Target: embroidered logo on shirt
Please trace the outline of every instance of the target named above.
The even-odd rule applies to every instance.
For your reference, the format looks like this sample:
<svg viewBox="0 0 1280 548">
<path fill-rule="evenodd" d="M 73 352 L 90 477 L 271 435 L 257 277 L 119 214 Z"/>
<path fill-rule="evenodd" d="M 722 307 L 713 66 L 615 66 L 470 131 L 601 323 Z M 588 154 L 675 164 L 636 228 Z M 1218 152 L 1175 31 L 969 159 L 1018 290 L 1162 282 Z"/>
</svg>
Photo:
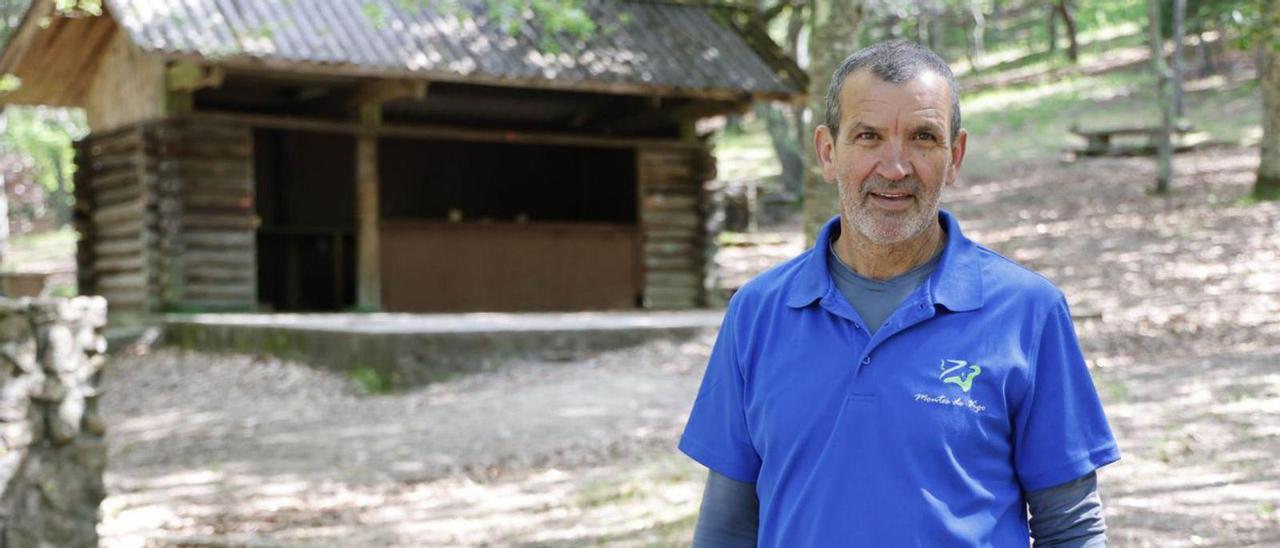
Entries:
<svg viewBox="0 0 1280 548">
<path fill-rule="evenodd" d="M 939 378 L 944 384 L 948 383 L 957 385 L 961 390 L 967 394 L 970 390 L 974 379 L 983 372 L 979 365 L 970 365 L 966 360 L 942 359 L 940 367 L 941 372 Z"/>
</svg>

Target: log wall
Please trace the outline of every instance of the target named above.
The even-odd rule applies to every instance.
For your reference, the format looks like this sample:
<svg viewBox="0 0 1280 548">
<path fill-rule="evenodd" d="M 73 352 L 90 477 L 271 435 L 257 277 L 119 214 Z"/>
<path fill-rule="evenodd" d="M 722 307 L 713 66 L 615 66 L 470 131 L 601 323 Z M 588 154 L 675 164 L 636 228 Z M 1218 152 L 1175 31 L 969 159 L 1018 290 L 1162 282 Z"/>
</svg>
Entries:
<svg viewBox="0 0 1280 548">
<path fill-rule="evenodd" d="M 77 246 L 79 293 L 101 295 L 107 299 L 113 312 L 145 312 L 157 309 L 160 296 L 157 290 L 158 272 L 155 174 L 148 169 L 148 159 L 155 151 L 148 134 L 152 131 L 143 124 L 94 134 L 76 143 L 75 225 L 80 237 Z"/>
<path fill-rule="evenodd" d="M 682 147 L 663 148 L 654 147 L 638 149 L 637 160 L 642 233 L 643 281 L 643 303 L 645 308 L 666 309 L 694 308 L 706 304 L 705 280 L 707 271 L 706 246 L 703 182 L 714 178 L 714 160 L 706 149 Z"/>
<path fill-rule="evenodd" d="M 80 293 L 104 295 L 114 312 L 155 312 L 175 310 L 252 310 L 256 308 L 256 268 L 255 231 L 259 220 L 254 212 L 251 132 L 249 127 L 174 119 L 137 125 L 93 135 L 77 143 L 76 228 L 80 235 L 77 253 Z"/>
<path fill-rule="evenodd" d="M 254 204 L 253 150 L 251 128 L 241 124 L 200 122 L 173 118 L 155 127 L 155 138 L 160 268 L 163 303 L 166 310 L 255 310 L 257 297 L 256 232 L 259 223 Z"/>
</svg>

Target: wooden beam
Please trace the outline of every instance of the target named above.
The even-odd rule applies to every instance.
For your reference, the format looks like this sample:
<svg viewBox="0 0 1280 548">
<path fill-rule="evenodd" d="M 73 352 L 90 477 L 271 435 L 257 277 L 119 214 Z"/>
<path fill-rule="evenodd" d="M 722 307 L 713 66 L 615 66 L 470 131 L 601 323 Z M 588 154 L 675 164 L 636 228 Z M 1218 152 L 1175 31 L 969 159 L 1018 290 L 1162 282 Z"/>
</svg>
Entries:
<svg viewBox="0 0 1280 548">
<path fill-rule="evenodd" d="M 166 70 L 165 76 L 166 80 L 166 88 L 170 91 L 194 91 L 204 88 L 221 86 L 226 75 L 223 67 L 203 65 L 191 60 L 181 60 L 170 63 Z"/>
<path fill-rule="evenodd" d="M 312 118 L 210 111 L 203 111 L 188 115 L 188 119 L 215 122 L 234 122 L 258 128 L 268 128 L 354 135 L 370 132 L 380 136 L 452 140 L 474 142 L 488 142 L 631 149 L 637 147 L 667 149 L 702 149 L 701 143 L 668 139 L 646 138 L 621 138 L 605 136 L 588 136 L 557 133 L 466 128 L 450 126 L 419 124 L 382 124 L 374 128 L 368 128 L 356 123 Z"/>
<path fill-rule="evenodd" d="M 363 109 L 370 105 L 376 105 L 400 99 L 409 99 L 422 100 L 426 98 L 428 83 L 422 80 L 380 80 L 363 85 L 357 89 L 347 104 L 351 109 Z"/>
<path fill-rule="evenodd" d="M 224 77 L 224 70 L 220 67 L 213 67 L 202 65 L 190 60 L 180 60 L 169 64 L 165 71 L 165 88 L 166 98 L 165 111 L 172 116 L 187 114 L 194 111 L 194 94 L 197 90 L 208 87 L 217 87 L 221 85 Z"/>
</svg>

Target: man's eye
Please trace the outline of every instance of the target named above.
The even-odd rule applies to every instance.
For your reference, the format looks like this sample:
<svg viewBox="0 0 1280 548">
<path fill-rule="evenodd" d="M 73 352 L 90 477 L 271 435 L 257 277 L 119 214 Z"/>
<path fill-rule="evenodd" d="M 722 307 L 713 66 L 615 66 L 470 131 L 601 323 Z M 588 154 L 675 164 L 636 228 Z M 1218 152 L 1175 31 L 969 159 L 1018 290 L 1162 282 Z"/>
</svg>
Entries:
<svg viewBox="0 0 1280 548">
<path fill-rule="evenodd" d="M 927 132 L 918 132 L 915 137 L 918 140 L 937 141 L 936 137 L 933 133 Z"/>
<path fill-rule="evenodd" d="M 860 140 L 873 140 L 879 137 L 875 132 L 864 131 L 858 133 L 854 135 L 855 139 Z"/>
</svg>

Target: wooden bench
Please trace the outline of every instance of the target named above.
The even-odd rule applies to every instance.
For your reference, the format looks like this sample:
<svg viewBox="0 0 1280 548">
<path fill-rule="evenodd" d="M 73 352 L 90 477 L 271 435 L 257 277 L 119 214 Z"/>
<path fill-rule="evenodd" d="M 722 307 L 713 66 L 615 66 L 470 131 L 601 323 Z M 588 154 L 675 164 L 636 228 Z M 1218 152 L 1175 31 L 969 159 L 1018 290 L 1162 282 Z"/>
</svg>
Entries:
<svg viewBox="0 0 1280 548">
<path fill-rule="evenodd" d="M 11 298 L 24 297 L 38 297 L 43 294 L 51 274 L 44 272 L 0 272 L 0 295 Z"/>
<path fill-rule="evenodd" d="M 1157 141 L 1162 130 L 1161 126 L 1126 126 L 1110 128 L 1082 129 L 1079 125 L 1072 125 L 1070 132 L 1087 140 L 1085 148 L 1074 150 L 1078 155 L 1091 156 L 1152 155 L 1157 152 Z M 1173 146 L 1175 151 L 1191 150 L 1199 142 L 1186 138 L 1195 130 L 1189 122 L 1181 121 L 1173 127 Z M 1113 139 L 1118 137 L 1145 137 L 1145 140 L 1135 143 L 1118 143 Z"/>
</svg>

